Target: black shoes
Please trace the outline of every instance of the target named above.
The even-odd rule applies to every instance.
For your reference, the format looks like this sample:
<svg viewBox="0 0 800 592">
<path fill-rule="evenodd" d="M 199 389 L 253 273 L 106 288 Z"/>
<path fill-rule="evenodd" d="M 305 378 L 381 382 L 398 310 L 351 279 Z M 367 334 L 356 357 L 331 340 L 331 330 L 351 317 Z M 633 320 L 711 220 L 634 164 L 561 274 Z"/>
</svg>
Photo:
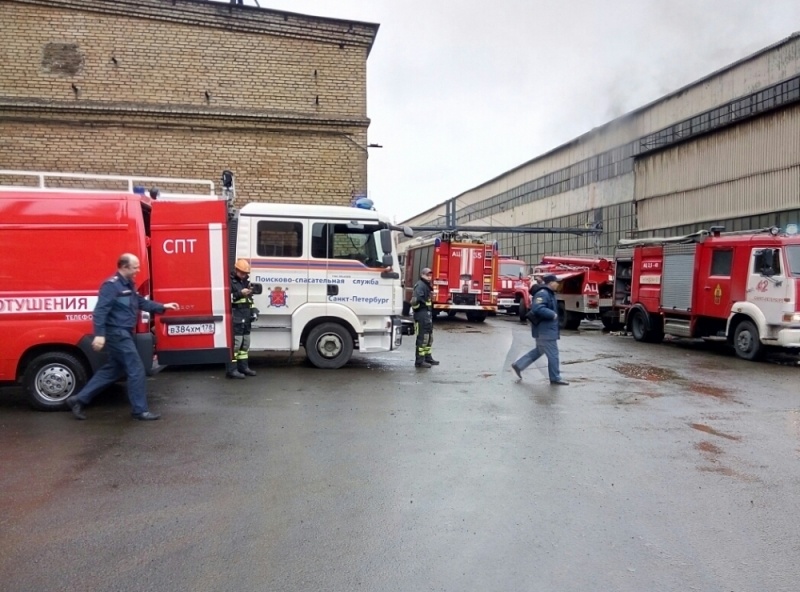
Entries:
<svg viewBox="0 0 800 592">
<path fill-rule="evenodd" d="M 160 414 L 156 414 L 148 411 L 140 414 L 134 414 L 132 418 L 142 421 L 151 421 L 160 419 Z"/>
<path fill-rule="evenodd" d="M 228 362 L 226 368 L 226 378 L 243 379 L 245 378 L 245 375 L 240 372 L 237 367 L 237 363 L 233 362 Z"/>
<path fill-rule="evenodd" d="M 76 396 L 72 396 L 65 399 L 65 404 L 70 408 L 72 413 L 76 419 L 81 420 L 86 420 L 87 418 L 83 411 L 83 405 L 78 401 Z"/>
<path fill-rule="evenodd" d="M 427 361 L 421 357 L 417 357 L 415 361 L 415 367 L 422 368 L 430 368 L 433 366 Z"/>
<path fill-rule="evenodd" d="M 243 375 L 252 377 L 258 374 L 250 368 L 247 362 L 242 362 L 240 361 L 237 365 L 238 372 Z"/>
<path fill-rule="evenodd" d="M 512 363 L 511 367 L 513 371 L 516 375 L 518 379 L 521 379 L 522 378 L 521 371 L 516 365 L 515 363 Z"/>
<path fill-rule="evenodd" d="M 561 379 L 555 381 L 551 381 L 551 384 L 556 385 L 568 386 L 570 384 L 568 381 Z"/>
<path fill-rule="evenodd" d="M 428 355 L 429 356 L 425 356 L 424 361 L 433 366 L 441 364 L 440 363 L 440 362 L 432 358 L 432 356 Z"/>
</svg>

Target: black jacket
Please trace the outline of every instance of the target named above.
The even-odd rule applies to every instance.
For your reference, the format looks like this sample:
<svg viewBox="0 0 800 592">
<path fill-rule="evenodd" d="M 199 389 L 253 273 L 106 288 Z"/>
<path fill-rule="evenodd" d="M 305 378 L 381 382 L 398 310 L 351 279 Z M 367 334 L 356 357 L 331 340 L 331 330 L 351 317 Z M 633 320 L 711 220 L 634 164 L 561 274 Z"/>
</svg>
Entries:
<svg viewBox="0 0 800 592">
<path fill-rule="evenodd" d="M 421 277 L 414 286 L 411 302 L 411 307 L 416 317 L 419 314 L 429 314 L 432 310 L 432 285 Z"/>
</svg>

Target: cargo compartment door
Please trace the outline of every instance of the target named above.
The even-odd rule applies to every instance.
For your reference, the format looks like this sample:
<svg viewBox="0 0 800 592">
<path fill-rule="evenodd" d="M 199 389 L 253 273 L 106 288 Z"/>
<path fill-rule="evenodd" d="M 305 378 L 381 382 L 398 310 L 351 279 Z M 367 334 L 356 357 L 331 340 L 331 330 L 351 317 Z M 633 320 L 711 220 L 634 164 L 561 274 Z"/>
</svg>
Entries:
<svg viewBox="0 0 800 592">
<path fill-rule="evenodd" d="M 155 316 L 154 328 L 159 364 L 191 364 L 222 363 L 230 360 L 230 308 L 229 303 L 227 213 L 225 202 L 208 200 L 195 202 L 157 202 L 153 204 L 151 227 L 151 256 L 152 292 L 154 300 L 162 303 L 177 302 L 181 309 Z"/>
</svg>

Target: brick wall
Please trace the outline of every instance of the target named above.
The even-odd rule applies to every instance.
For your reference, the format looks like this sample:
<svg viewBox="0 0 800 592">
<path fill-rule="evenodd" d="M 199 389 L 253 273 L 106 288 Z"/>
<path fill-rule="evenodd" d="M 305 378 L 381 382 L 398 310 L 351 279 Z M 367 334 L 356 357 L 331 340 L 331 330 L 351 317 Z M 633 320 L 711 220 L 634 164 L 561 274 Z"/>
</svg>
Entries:
<svg viewBox="0 0 800 592">
<path fill-rule="evenodd" d="M 366 61 L 378 26 L 198 0 L 140 0 L 134 3 L 99 0 L 0 0 L 0 126 L 0 168 L 204 178 L 216 180 L 223 168 L 235 171 L 239 201 L 346 204 L 354 193 L 366 193 L 367 173 Z"/>
</svg>

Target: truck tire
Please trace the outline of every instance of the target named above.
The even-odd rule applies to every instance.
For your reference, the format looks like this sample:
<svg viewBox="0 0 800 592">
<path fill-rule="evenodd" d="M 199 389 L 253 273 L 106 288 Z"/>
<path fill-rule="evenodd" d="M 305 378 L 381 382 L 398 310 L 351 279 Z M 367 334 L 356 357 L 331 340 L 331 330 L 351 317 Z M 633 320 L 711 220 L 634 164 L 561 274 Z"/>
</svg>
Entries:
<svg viewBox="0 0 800 592">
<path fill-rule="evenodd" d="M 577 330 L 579 327 L 582 319 L 581 314 L 571 311 L 565 311 L 564 318 L 564 324 L 563 328 L 567 330 Z"/>
<path fill-rule="evenodd" d="M 648 332 L 647 329 L 647 321 L 643 313 L 639 311 L 634 311 L 631 316 L 629 321 L 632 335 L 636 341 L 644 342 L 647 341 L 646 337 Z"/>
<path fill-rule="evenodd" d="M 742 320 L 735 328 L 733 343 L 737 357 L 751 361 L 758 359 L 761 354 L 763 349 L 760 340 L 758 330 L 754 323 L 748 320 Z"/>
<path fill-rule="evenodd" d="M 28 396 L 28 401 L 33 408 L 45 411 L 54 411 L 66 408 L 64 401 L 70 396 L 80 391 L 88 380 L 89 370 L 84 362 L 69 353 L 56 351 L 41 354 L 35 358 L 28 364 L 23 377 L 23 386 Z"/>
<path fill-rule="evenodd" d="M 623 328 L 617 317 L 610 316 L 606 315 L 601 317 L 601 321 L 605 329 L 609 331 L 618 331 Z"/>
<path fill-rule="evenodd" d="M 353 340 L 349 331 L 339 323 L 331 322 L 326 322 L 312 328 L 305 341 L 305 348 L 308 359 L 315 367 L 323 369 L 338 369 L 349 361 L 353 352 Z"/>
<path fill-rule="evenodd" d="M 519 315 L 519 321 L 522 323 L 526 323 L 527 319 L 526 317 L 528 310 L 526 304 L 524 300 L 520 300 L 518 309 Z"/>
<path fill-rule="evenodd" d="M 478 312 L 479 311 L 468 311 L 466 314 L 468 321 L 476 323 L 483 323 L 487 317 L 487 313 L 482 311 Z"/>
<path fill-rule="evenodd" d="M 658 343 L 662 341 L 664 337 L 663 330 L 652 328 L 652 318 L 648 319 L 645 314 L 641 310 L 636 310 L 631 313 L 630 322 L 631 333 L 636 341 L 651 343 Z"/>
</svg>

